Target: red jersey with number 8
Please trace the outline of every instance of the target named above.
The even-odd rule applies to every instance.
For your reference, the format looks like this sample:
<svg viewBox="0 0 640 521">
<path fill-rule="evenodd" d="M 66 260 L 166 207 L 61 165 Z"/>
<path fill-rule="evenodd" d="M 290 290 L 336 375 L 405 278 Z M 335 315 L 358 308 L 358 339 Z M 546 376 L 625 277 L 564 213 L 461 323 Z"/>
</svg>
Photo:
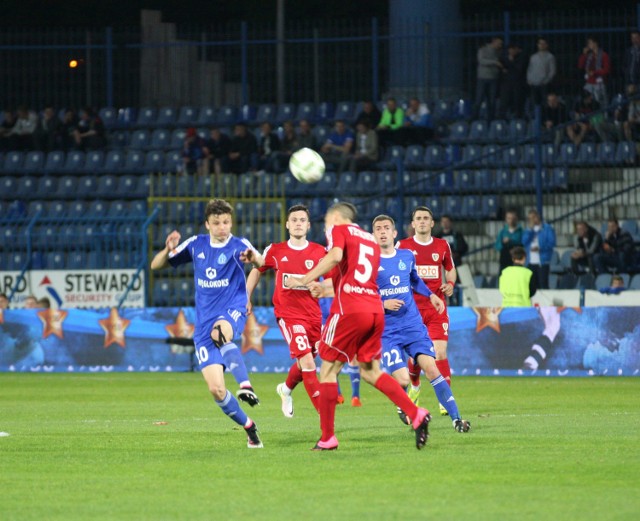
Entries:
<svg viewBox="0 0 640 521">
<path fill-rule="evenodd" d="M 364 313 L 385 314 L 376 281 L 380 259 L 380 249 L 373 235 L 363 230 L 357 224 L 335 225 L 327 232 L 328 250 L 337 247 L 343 249 L 343 258 L 331 273 L 335 296 L 330 313 L 342 315 L 356 313 Z"/>
</svg>

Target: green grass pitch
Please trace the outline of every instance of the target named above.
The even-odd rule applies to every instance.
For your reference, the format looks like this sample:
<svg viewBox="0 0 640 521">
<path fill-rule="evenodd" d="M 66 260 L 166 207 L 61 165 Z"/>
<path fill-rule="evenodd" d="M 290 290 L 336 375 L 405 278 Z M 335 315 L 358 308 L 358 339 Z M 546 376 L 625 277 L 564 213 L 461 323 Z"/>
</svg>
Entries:
<svg viewBox="0 0 640 521">
<path fill-rule="evenodd" d="M 415 450 L 413 432 L 399 422 L 394 407 L 374 389 L 363 383 L 363 408 L 339 405 L 336 418 L 339 451 L 318 453 L 309 451 L 319 436 L 318 420 L 301 385 L 295 392 L 295 418 L 285 419 L 274 388 L 283 375 L 254 375 L 252 379 L 263 404 L 249 412 L 259 426 L 265 449 L 247 450 L 245 434 L 215 407 L 199 374 L 1 374 L 0 379 L 0 430 L 10 435 L 0 438 L 0 520 L 153 520 L 307 520 L 536 519 L 637 519 L 640 511 L 640 378 L 600 378 L 578 379 L 540 378 L 454 377 L 453 390 L 464 416 L 473 423 L 470 434 L 455 433 L 448 418 L 433 415 L 428 446 L 422 451 Z M 437 413 L 434 393 L 424 385 L 421 402 Z M 348 377 L 341 377 L 343 391 L 349 391 Z"/>
</svg>

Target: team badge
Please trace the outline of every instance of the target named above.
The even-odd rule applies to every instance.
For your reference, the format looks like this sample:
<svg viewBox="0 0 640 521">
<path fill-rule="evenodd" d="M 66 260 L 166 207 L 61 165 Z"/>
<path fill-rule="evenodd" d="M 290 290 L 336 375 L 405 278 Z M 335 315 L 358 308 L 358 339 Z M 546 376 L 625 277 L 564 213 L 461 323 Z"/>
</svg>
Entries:
<svg viewBox="0 0 640 521">
<path fill-rule="evenodd" d="M 221 253 L 218 258 L 217 260 L 218 264 L 226 264 L 227 260 L 228 260 L 225 254 L 223 253 Z"/>
<path fill-rule="evenodd" d="M 402 271 L 405 271 L 406 269 L 406 265 L 401 259 L 398 265 L 398 269 Z"/>
<path fill-rule="evenodd" d="M 390 278 L 390 283 L 395 286 L 397 286 L 398 285 L 400 281 L 400 277 L 396 275 L 395 275 L 391 277 Z"/>
<path fill-rule="evenodd" d="M 439 258 L 439 254 L 437 253 L 432 253 L 432 259 L 437 262 Z"/>
<path fill-rule="evenodd" d="M 209 267 L 208 267 L 205 272 L 205 274 L 208 279 L 212 279 L 216 278 L 216 273 L 217 275 L 216 269 Z"/>
<path fill-rule="evenodd" d="M 313 266 L 313 260 L 305 260 L 304 264 L 307 269 L 311 269 Z"/>
</svg>

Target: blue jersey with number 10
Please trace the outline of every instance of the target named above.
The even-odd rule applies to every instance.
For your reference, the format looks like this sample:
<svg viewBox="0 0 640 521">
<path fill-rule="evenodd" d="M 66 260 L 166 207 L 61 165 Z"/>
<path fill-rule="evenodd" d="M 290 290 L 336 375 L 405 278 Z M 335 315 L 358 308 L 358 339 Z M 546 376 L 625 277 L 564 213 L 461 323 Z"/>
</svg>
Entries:
<svg viewBox="0 0 640 521">
<path fill-rule="evenodd" d="M 194 337 L 196 343 L 209 336 L 214 323 L 218 318 L 229 316 L 237 322 L 246 316 L 247 297 L 244 265 L 239 257 L 241 252 L 249 248 L 256 251 L 248 240 L 231 236 L 225 243 L 217 244 L 212 243 L 209 235 L 199 235 L 190 237 L 169 254 L 169 262 L 173 267 L 193 261 L 194 271 L 196 325 Z"/>
</svg>

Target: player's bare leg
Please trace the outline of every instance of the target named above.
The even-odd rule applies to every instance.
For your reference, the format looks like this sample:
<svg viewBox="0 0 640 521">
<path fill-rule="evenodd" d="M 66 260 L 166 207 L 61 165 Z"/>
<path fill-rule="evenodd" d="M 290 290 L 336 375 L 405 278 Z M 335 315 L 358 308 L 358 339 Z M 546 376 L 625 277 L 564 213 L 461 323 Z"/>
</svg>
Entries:
<svg viewBox="0 0 640 521">
<path fill-rule="evenodd" d="M 338 361 L 327 361 L 323 360 L 320 370 L 320 394 L 319 398 L 320 420 L 322 435 L 320 439 L 313 448 L 313 450 L 335 450 L 338 446 L 338 441 L 335 435 L 335 411 L 337 404 L 337 395 L 338 393 L 337 380 L 338 375 L 342 369 L 344 362 Z"/>
<path fill-rule="evenodd" d="M 443 340 L 434 340 L 434 346 L 436 357 L 435 364 L 449 386 L 451 386 L 451 372 L 447 355 L 447 341 Z M 440 410 L 440 414 L 444 416 L 448 415 L 447 410 L 441 402 L 439 405 Z"/>
</svg>

